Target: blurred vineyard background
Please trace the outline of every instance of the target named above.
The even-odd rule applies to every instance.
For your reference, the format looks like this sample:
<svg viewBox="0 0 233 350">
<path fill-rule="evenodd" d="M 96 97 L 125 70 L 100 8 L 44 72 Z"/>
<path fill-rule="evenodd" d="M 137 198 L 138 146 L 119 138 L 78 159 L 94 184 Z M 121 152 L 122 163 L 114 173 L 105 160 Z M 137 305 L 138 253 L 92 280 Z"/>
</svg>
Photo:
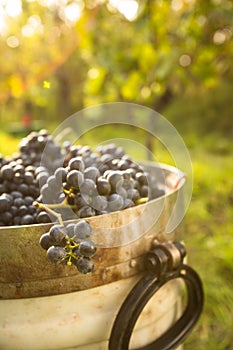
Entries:
<svg viewBox="0 0 233 350">
<path fill-rule="evenodd" d="M 29 131 L 45 128 L 51 131 L 65 119 L 81 109 L 102 103 L 123 101 L 147 106 L 159 112 L 172 123 L 183 138 L 189 150 L 192 159 L 194 175 L 194 184 L 192 201 L 179 231 L 180 238 L 186 241 L 190 264 L 198 271 L 203 281 L 206 296 L 204 312 L 198 324 L 185 343 L 185 350 L 233 350 L 233 335 L 232 331 L 233 317 L 233 251 L 232 246 L 233 220 L 233 102 L 233 3 L 229 0 L 140 0 L 0 0 L 0 153 L 8 155 L 16 151 L 19 139 Z M 163 162 L 169 162 L 166 154 L 154 140 L 150 145 L 158 159 Z M 135 138 L 134 130 L 122 131 L 118 137 Z M 84 140 L 91 143 L 96 135 L 92 134 Z M 114 130 L 102 131 L 108 133 L 109 138 L 114 137 Z M 139 132 L 137 141 L 147 142 Z"/>
</svg>

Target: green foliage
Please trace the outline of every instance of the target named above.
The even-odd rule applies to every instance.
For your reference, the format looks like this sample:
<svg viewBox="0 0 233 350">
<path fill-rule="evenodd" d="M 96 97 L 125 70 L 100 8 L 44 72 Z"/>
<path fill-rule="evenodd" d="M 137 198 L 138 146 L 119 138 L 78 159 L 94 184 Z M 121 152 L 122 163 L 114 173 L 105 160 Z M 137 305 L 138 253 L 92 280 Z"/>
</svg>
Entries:
<svg viewBox="0 0 233 350">
<path fill-rule="evenodd" d="M 233 317 L 232 313 L 233 301 L 232 291 L 233 285 L 233 260 L 232 243 L 233 221 L 232 199 L 233 197 L 232 174 L 232 165 L 233 155 L 231 146 L 231 152 L 226 155 L 218 154 L 212 154 L 198 146 L 192 152 L 193 167 L 194 173 L 194 187 L 192 200 L 188 211 L 181 228 L 180 233 L 187 245 L 189 263 L 197 270 L 201 277 L 204 285 L 205 295 L 205 305 L 203 314 L 199 323 L 187 340 L 185 344 L 185 349 L 191 350 L 195 348 L 202 350 L 211 349 L 232 349 L 232 329 Z"/>
<path fill-rule="evenodd" d="M 5 118 L 10 121 L 17 121 L 25 111 L 25 106 L 29 101 L 32 106 L 31 112 L 34 119 L 51 120 L 62 120 L 83 107 L 104 102 L 128 101 L 145 105 L 162 112 L 179 98 L 189 93 L 195 102 L 196 97 L 202 102 L 202 94 L 211 96 L 214 87 L 221 89 L 220 83 L 227 78 L 231 81 L 233 74 L 232 58 L 233 54 L 231 42 L 233 5 L 228 0 L 214 1 L 153 1 L 143 0 L 138 3 L 138 12 L 132 20 L 127 19 L 127 13 L 123 13 L 108 0 L 101 2 L 87 1 L 80 4 L 78 17 L 70 17 L 70 7 L 78 2 L 61 2 L 56 6 L 39 1 L 24 1 L 23 10 L 17 17 L 12 18 L 8 16 L 5 30 L 0 30 L 1 63 L 0 101 L 4 107 L 0 111 L 1 122 Z M 220 121 L 218 107 L 227 100 L 217 98 L 204 123 L 202 113 L 190 113 L 189 119 L 182 112 L 182 105 L 186 105 L 181 101 L 180 116 L 192 124 L 202 123 L 204 131 L 214 128 L 226 133 L 231 123 L 228 117 Z M 233 93 L 230 87 L 229 95 Z"/>
<path fill-rule="evenodd" d="M 226 151 L 227 143 L 224 139 L 224 137 L 231 138 L 233 134 L 233 125 L 232 120 L 233 110 L 232 99 L 233 87 L 231 82 L 227 80 L 220 82 L 219 85 L 203 91 L 199 90 L 194 93 L 187 93 L 182 96 L 180 96 L 165 109 L 164 113 L 169 120 L 180 129 L 181 132 L 190 133 L 205 137 L 205 142 L 205 146 L 214 149 L 218 152 L 222 150 L 222 152 Z M 210 142 L 206 142 L 207 138 Z"/>
</svg>

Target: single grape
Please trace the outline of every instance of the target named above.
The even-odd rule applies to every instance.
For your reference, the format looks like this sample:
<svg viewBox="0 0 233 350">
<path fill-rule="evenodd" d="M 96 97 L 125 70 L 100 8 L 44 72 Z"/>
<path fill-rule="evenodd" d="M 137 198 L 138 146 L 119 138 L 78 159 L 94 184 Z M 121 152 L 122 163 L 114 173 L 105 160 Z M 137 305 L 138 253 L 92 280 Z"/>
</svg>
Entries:
<svg viewBox="0 0 233 350">
<path fill-rule="evenodd" d="M 47 223 L 51 222 L 51 220 L 47 212 L 43 211 L 40 211 L 37 216 L 37 222 L 40 223 Z"/>
<path fill-rule="evenodd" d="M 84 181 L 84 174 L 77 170 L 72 170 L 68 173 L 67 178 L 67 182 L 69 185 L 75 189 L 79 189 L 82 184 Z"/>
<path fill-rule="evenodd" d="M 111 186 L 108 181 L 108 180 L 102 177 L 99 177 L 97 180 L 96 187 L 97 185 L 97 191 L 99 194 L 100 195 L 106 195 L 110 194 L 111 190 Z"/>
<path fill-rule="evenodd" d="M 33 183 L 34 181 L 34 175 L 30 172 L 26 171 L 28 172 L 25 172 L 24 176 L 24 180 L 25 184 L 29 185 Z"/>
<path fill-rule="evenodd" d="M 142 185 L 141 189 L 140 190 L 140 196 L 143 197 L 148 197 L 149 191 L 149 189 L 147 185 Z"/>
<path fill-rule="evenodd" d="M 85 274 L 92 272 L 94 268 L 94 263 L 91 259 L 84 257 L 80 257 L 76 262 L 75 264 L 77 268 L 80 273 Z"/>
<path fill-rule="evenodd" d="M 88 179 L 84 179 L 83 183 L 80 186 L 80 191 L 81 195 L 86 195 L 90 196 L 94 194 L 96 190 L 96 185 L 94 181 L 93 180 L 86 178 Z"/>
<path fill-rule="evenodd" d="M 88 222 L 84 220 L 80 220 L 75 226 L 74 230 L 75 236 L 76 234 L 78 238 L 83 239 L 88 238 L 92 233 L 92 226 Z"/>
<path fill-rule="evenodd" d="M 140 184 L 140 185 L 144 186 L 142 185 L 147 185 L 148 183 L 147 177 L 145 173 L 141 172 L 137 172 L 139 173 L 136 173 L 135 178 Z"/>
<path fill-rule="evenodd" d="M 91 257 L 95 254 L 97 247 L 96 249 L 96 245 L 93 241 L 89 240 L 84 240 L 86 241 L 81 241 L 79 245 L 79 254 L 85 257 Z"/>
<path fill-rule="evenodd" d="M 14 171 L 12 167 L 11 166 L 6 164 L 7 165 L 2 166 L 2 167 L 0 171 L 1 175 L 4 180 L 9 180 L 9 181 L 13 179 L 14 175 Z"/>
<path fill-rule="evenodd" d="M 61 188 L 62 183 L 58 181 L 56 177 L 54 176 L 56 175 L 51 175 L 47 180 L 48 188 L 53 191 L 58 192 Z"/>
<path fill-rule="evenodd" d="M 67 234 L 66 229 L 64 226 L 57 224 L 55 224 L 50 228 L 49 233 L 52 242 L 54 242 L 56 244 L 65 244 L 65 239 Z"/>
<path fill-rule="evenodd" d="M 68 170 L 62 167 L 58 167 L 60 168 L 57 168 L 54 174 L 56 179 L 58 183 L 61 183 L 66 182 L 66 178 L 68 173 Z"/>
<path fill-rule="evenodd" d="M 44 172 L 37 173 L 39 174 L 36 176 L 36 180 L 42 188 L 45 183 L 46 185 L 47 180 L 49 177 L 49 173 L 44 171 Z"/>
<path fill-rule="evenodd" d="M 127 190 L 123 187 L 119 186 L 119 188 L 117 185 L 116 192 L 116 193 L 120 195 L 123 199 L 126 199 L 128 194 L 127 195 Z"/>
<path fill-rule="evenodd" d="M 138 200 L 139 198 L 140 200 L 140 195 L 138 190 L 134 188 L 135 189 L 129 189 L 127 192 L 127 196 L 128 198 L 133 200 L 134 202 Z"/>
<path fill-rule="evenodd" d="M 30 205 L 34 202 L 34 198 L 30 196 L 26 196 L 24 199 L 24 201 L 25 205 L 29 206 Z"/>
<path fill-rule="evenodd" d="M 20 184 L 18 188 L 21 193 L 26 196 L 29 195 L 29 186 L 27 184 L 23 183 L 21 184 Z"/>
<path fill-rule="evenodd" d="M 32 215 L 26 214 L 22 217 L 21 221 L 21 225 L 29 225 L 33 223 L 34 221 L 34 219 Z"/>
<path fill-rule="evenodd" d="M 124 199 L 118 194 L 113 194 L 109 196 L 109 200 L 107 210 L 110 212 L 121 210 L 124 206 Z"/>
<path fill-rule="evenodd" d="M 23 219 L 19 216 L 15 216 L 13 219 L 13 224 L 19 226 L 17 225 L 21 225 L 21 220 Z"/>
<path fill-rule="evenodd" d="M 66 228 L 67 236 L 68 234 L 69 238 L 73 238 L 71 237 L 75 236 L 75 230 L 76 224 L 72 223 L 71 223 L 67 225 Z"/>
<path fill-rule="evenodd" d="M 60 263 L 66 258 L 67 254 L 66 250 L 63 248 L 59 246 L 51 246 L 47 251 L 47 257 L 51 262 L 56 263 Z"/>
<path fill-rule="evenodd" d="M 88 179 L 86 178 L 93 180 L 95 183 L 96 181 L 96 179 L 100 176 L 100 172 L 99 171 L 96 167 L 92 166 L 85 168 L 84 175 L 85 179 Z"/>
<path fill-rule="evenodd" d="M 10 209 L 10 205 L 11 205 L 9 200 L 8 199 L 5 194 L 2 194 L 0 197 L 0 212 L 2 212 Z"/>
<path fill-rule="evenodd" d="M 71 170 L 80 170 L 78 171 L 83 172 L 85 167 L 82 157 L 75 157 L 70 160 L 68 164 L 68 168 Z"/>
<path fill-rule="evenodd" d="M 92 200 L 91 204 L 94 209 L 98 211 L 103 211 L 107 208 L 108 204 L 108 201 L 106 196 L 102 196 L 98 195 L 99 196 L 94 196 L 92 199 Z"/>
<path fill-rule="evenodd" d="M 123 176 L 120 171 L 112 171 L 109 175 L 108 173 L 107 179 L 109 183 L 111 186 L 112 191 L 115 192 L 117 188 L 117 187 L 121 187 L 123 183 Z"/>
<path fill-rule="evenodd" d="M 13 216 L 10 211 L 6 211 L 2 213 L 1 214 L 1 220 L 4 224 L 9 225 L 11 224 L 13 217 Z"/>
<path fill-rule="evenodd" d="M 49 232 L 42 234 L 41 238 L 40 236 L 40 240 L 39 242 L 42 248 L 46 250 L 48 250 L 52 245 L 53 247 L 53 243 L 50 236 Z"/>
<path fill-rule="evenodd" d="M 18 209 L 18 214 L 19 216 L 23 216 L 26 215 L 27 211 L 27 206 L 25 205 L 21 205 Z"/>
<path fill-rule="evenodd" d="M 130 161 L 126 159 L 121 159 L 118 163 L 118 169 L 122 170 L 126 170 L 130 167 L 131 161 Z"/>
<path fill-rule="evenodd" d="M 24 199 L 20 197 L 18 197 L 14 199 L 14 204 L 16 207 L 20 207 L 20 206 L 24 205 Z"/>
</svg>

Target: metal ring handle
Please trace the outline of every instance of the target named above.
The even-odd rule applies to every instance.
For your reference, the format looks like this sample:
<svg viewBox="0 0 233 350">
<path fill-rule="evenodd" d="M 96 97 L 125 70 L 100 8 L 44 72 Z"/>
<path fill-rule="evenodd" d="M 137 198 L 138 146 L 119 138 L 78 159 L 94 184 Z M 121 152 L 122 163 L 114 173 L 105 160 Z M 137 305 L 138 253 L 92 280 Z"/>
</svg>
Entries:
<svg viewBox="0 0 233 350">
<path fill-rule="evenodd" d="M 125 300 L 120 309 L 113 325 L 109 343 L 109 350 L 128 350 L 130 339 L 136 322 L 145 306 L 152 296 L 165 284 L 169 281 L 178 278 L 180 278 L 184 280 L 187 292 L 187 305 L 182 315 L 173 325 L 173 326 L 157 339 L 148 345 L 137 349 L 140 350 L 168 350 L 175 349 L 188 335 L 198 320 L 202 311 L 204 302 L 204 295 L 201 281 L 197 273 L 190 266 L 181 264 L 178 269 L 159 278 L 151 274 L 143 276 L 131 291 Z"/>
</svg>

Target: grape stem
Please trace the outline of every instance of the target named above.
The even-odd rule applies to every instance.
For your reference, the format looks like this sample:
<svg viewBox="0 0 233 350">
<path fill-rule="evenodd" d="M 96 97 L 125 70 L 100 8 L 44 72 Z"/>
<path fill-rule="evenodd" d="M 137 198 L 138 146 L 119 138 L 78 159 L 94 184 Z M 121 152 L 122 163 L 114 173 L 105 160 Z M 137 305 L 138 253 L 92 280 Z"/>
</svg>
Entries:
<svg viewBox="0 0 233 350">
<path fill-rule="evenodd" d="M 60 225 L 64 226 L 63 220 L 62 219 L 62 215 L 58 213 L 51 209 L 54 208 L 58 208 L 62 206 L 60 205 L 64 203 L 63 202 L 59 204 L 55 205 L 51 204 L 43 204 L 36 201 L 33 204 L 33 205 L 42 210 L 44 210 L 50 214 L 56 217 L 58 220 L 60 224 Z"/>
</svg>

